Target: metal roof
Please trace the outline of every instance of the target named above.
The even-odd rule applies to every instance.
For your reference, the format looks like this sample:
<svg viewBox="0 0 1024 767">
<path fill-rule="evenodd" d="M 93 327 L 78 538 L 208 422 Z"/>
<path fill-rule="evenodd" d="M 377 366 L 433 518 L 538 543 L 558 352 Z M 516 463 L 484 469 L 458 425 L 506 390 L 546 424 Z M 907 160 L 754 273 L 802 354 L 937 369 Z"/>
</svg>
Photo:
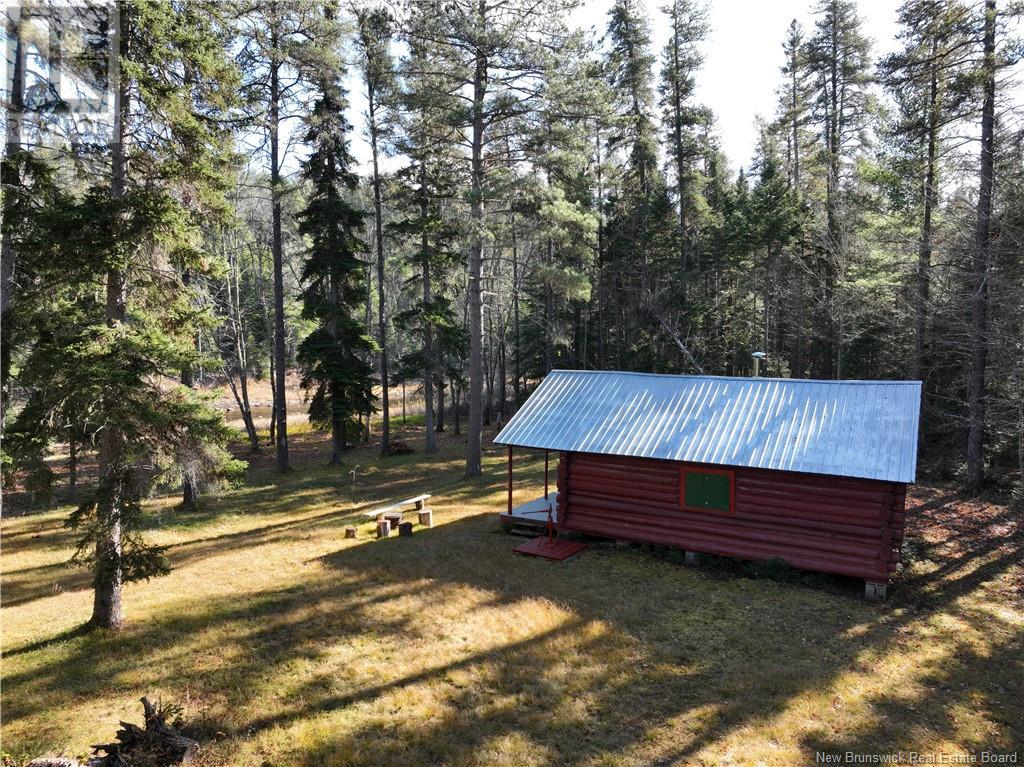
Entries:
<svg viewBox="0 0 1024 767">
<path fill-rule="evenodd" d="M 915 481 L 921 385 L 919 381 L 825 381 L 792 379 L 662 375 L 629 372 L 555 370 L 549 374 L 497 436 L 495 443 L 540 449 L 633 456 L 722 465 L 771 469 L 902 482 Z"/>
</svg>

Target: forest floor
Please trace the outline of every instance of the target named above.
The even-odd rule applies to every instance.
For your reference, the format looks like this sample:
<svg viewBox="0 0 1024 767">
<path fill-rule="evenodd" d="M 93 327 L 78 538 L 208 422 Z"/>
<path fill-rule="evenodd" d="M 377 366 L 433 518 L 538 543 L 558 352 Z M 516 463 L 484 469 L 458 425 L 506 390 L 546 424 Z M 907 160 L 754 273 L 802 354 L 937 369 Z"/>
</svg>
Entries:
<svg viewBox="0 0 1024 767">
<path fill-rule="evenodd" d="M 245 486 L 205 500 L 198 511 L 180 512 L 171 497 L 153 499 L 150 540 L 169 546 L 172 575 L 125 587 L 126 627 L 118 633 L 80 631 L 92 604 L 87 573 L 65 568 L 73 538 L 62 526 L 67 506 L 3 519 L 3 750 L 16 761 L 45 753 L 87 754 L 89 744 L 110 741 L 120 720 L 141 720 L 140 696 L 182 704 L 190 733 L 202 742 L 202 765 L 442 765 L 467 766 L 814 765 L 816 752 L 953 754 L 1024 749 L 1024 522 L 1005 507 L 966 500 L 945 486 L 919 484 L 909 497 L 908 564 L 883 604 L 865 602 L 859 582 L 805 575 L 786 576 L 718 561 L 684 568 L 676 554 L 655 548 L 595 546 L 562 564 L 517 556 L 511 550 L 520 540 L 501 532 L 495 513 L 505 505 L 504 456 L 489 447 L 481 479 L 463 480 L 463 439 L 445 435 L 439 453 L 380 458 L 371 446 L 353 449 L 344 468 L 326 468 L 327 441 L 309 431 L 294 438 L 292 473 L 274 474 L 271 449 L 253 459 Z M 360 513 L 382 502 L 431 491 L 435 525 L 406 538 L 375 540 Z M 541 491 L 543 459 L 524 456 L 517 466 L 517 497 L 525 500 Z M 397 437 L 418 449 L 423 434 L 411 427 Z M 357 540 L 342 538 L 348 524 L 360 526 Z"/>
</svg>

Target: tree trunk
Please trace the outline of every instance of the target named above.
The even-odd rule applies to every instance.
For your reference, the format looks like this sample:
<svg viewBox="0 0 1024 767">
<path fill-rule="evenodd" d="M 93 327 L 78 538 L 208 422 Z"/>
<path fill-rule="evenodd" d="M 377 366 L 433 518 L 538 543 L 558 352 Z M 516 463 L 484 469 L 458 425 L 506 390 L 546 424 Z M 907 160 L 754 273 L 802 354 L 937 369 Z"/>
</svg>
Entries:
<svg viewBox="0 0 1024 767">
<path fill-rule="evenodd" d="M 268 432 L 269 444 L 276 444 L 277 404 L 277 386 L 276 367 L 273 353 L 270 356 L 270 378 L 272 401 Z"/>
<path fill-rule="evenodd" d="M 826 211 L 828 238 L 824 277 L 825 333 L 823 348 L 823 378 L 833 379 L 837 374 L 837 356 L 839 352 L 836 295 L 837 276 L 843 257 L 843 247 L 839 206 L 840 143 L 839 88 L 839 57 L 838 28 L 834 22 L 831 29 L 830 69 L 828 77 L 829 89 L 827 128 L 827 150 Z"/>
<path fill-rule="evenodd" d="M 376 98 L 374 85 L 371 75 L 367 73 L 367 84 L 369 129 L 372 157 L 372 179 L 375 221 L 376 262 L 377 278 L 378 338 L 380 348 L 380 370 L 382 391 L 381 404 L 382 419 L 381 440 L 381 454 L 385 456 L 390 455 L 390 427 L 387 337 L 385 315 L 385 259 L 383 241 L 382 200 L 378 156 L 378 136 L 379 130 L 376 119 Z"/>
<path fill-rule="evenodd" d="M 343 427 L 344 419 L 338 411 L 338 404 L 342 385 L 338 380 L 332 379 L 329 384 L 331 411 L 332 456 L 329 465 L 340 465 L 342 461 L 342 454 L 345 448 Z M 335 355 L 338 354 L 338 338 L 337 323 L 339 308 L 341 304 L 340 277 L 337 273 L 332 273 L 330 277 L 329 290 L 329 298 L 331 306 L 331 314 L 328 324 L 328 330 Z"/>
<path fill-rule="evenodd" d="M 130 469 L 124 465 L 123 436 L 116 428 L 109 426 L 101 431 L 98 461 L 99 483 L 104 492 L 99 493 L 96 509 L 98 528 L 95 557 L 94 586 L 94 600 L 91 625 L 104 628 L 119 628 L 123 621 L 121 594 L 123 585 L 121 522 L 122 506 Z M 130 80 L 122 65 L 129 55 L 130 27 L 130 4 L 115 3 L 112 7 L 112 48 L 118 53 L 115 57 L 112 160 L 111 173 L 111 198 L 122 198 L 126 195 L 127 159 L 125 144 L 130 114 Z M 105 320 L 109 328 L 117 327 L 125 321 L 125 275 L 117 269 L 110 269 L 106 276 Z"/>
<path fill-rule="evenodd" d="M 483 115 L 487 78 L 487 60 L 482 50 L 476 53 L 473 89 L 473 112 L 471 166 L 471 216 L 474 232 L 469 251 L 468 278 L 470 342 L 469 377 L 469 417 L 466 464 L 466 477 L 479 476 L 482 470 L 482 396 L 483 392 L 482 327 L 482 264 L 484 215 L 483 184 L 484 180 L 483 149 L 485 124 Z M 485 0 L 479 0 L 480 22 L 484 21 L 486 10 Z"/>
<path fill-rule="evenodd" d="M 423 376 L 424 408 L 425 452 L 430 453 L 437 451 L 437 443 L 434 425 L 434 400 L 433 396 L 434 376 L 433 324 L 428 318 L 432 301 L 432 293 L 430 261 L 426 255 L 429 247 L 429 235 L 425 227 L 421 233 L 420 247 L 423 254 L 422 273 L 422 299 L 425 315 L 423 321 L 424 365 Z M 420 178 L 419 201 L 420 214 L 423 221 L 427 219 L 429 203 L 427 185 L 426 163 L 421 163 L 419 171 Z"/>
<path fill-rule="evenodd" d="M 520 312 L 519 296 L 520 290 L 519 278 L 518 245 L 515 214 L 511 214 L 510 222 L 512 251 L 512 298 L 515 347 L 513 351 L 513 384 L 514 410 L 518 410 L 521 403 L 521 337 Z"/>
<path fill-rule="evenodd" d="M 452 377 L 450 385 L 453 404 L 454 422 L 454 433 L 456 436 L 461 435 L 461 399 L 460 395 L 461 391 L 459 383 Z"/>
<path fill-rule="evenodd" d="M 68 485 L 71 490 L 75 489 L 77 485 L 78 461 L 78 443 L 73 432 L 70 432 L 68 441 L 69 449 L 68 474 Z"/>
<path fill-rule="evenodd" d="M 993 181 L 994 147 L 995 49 L 996 0 L 986 0 L 984 30 L 984 72 L 979 183 L 977 221 L 971 280 L 971 362 L 968 386 L 969 425 L 967 447 L 967 482 L 969 492 L 976 495 L 981 491 L 985 479 L 984 458 L 986 377 L 988 332 L 988 281 Z"/>
<path fill-rule="evenodd" d="M 286 348 L 283 271 L 283 248 L 279 133 L 281 92 L 279 55 L 280 51 L 279 31 L 276 16 L 271 17 L 271 47 L 275 57 L 270 69 L 270 96 L 269 121 L 271 160 L 272 240 L 274 291 L 274 353 L 276 384 L 274 393 L 276 426 L 275 438 L 277 466 L 278 471 L 285 473 L 289 468 L 287 429 Z"/>
<path fill-rule="evenodd" d="M 924 185 L 924 204 L 915 283 L 915 331 L 911 378 L 924 381 L 926 367 L 925 362 L 927 331 L 929 312 L 930 275 L 932 246 L 932 213 L 938 202 L 938 187 L 936 181 L 937 145 L 939 125 L 938 104 L 938 64 L 936 60 L 938 45 L 937 39 L 933 38 L 931 72 L 929 92 L 927 151 Z"/>
<path fill-rule="evenodd" d="M 438 402 L 436 423 L 435 426 L 435 433 L 442 433 L 445 429 L 445 398 L 446 386 L 444 380 L 443 372 L 440 377 L 440 381 L 437 387 Z"/>
<path fill-rule="evenodd" d="M 199 499 L 200 494 L 198 474 L 192 464 L 187 459 L 181 468 L 182 484 L 182 508 L 187 509 L 194 508 Z M 181 383 L 188 388 L 194 388 L 194 378 L 191 366 L 187 366 L 181 370 Z M 184 283 L 188 284 L 188 276 L 186 272 Z"/>
<path fill-rule="evenodd" d="M 252 450 L 257 452 L 260 447 L 252 413 L 248 390 L 248 373 L 247 350 L 245 339 L 245 331 L 242 322 L 238 259 L 232 255 L 229 259 L 230 270 L 228 280 L 229 302 L 229 310 L 235 345 L 235 363 L 239 378 L 239 386 L 235 387 L 232 374 L 228 370 L 228 380 L 237 403 Z"/>
<path fill-rule="evenodd" d="M 195 467 L 186 457 L 185 464 L 181 467 L 182 483 L 182 508 L 187 509 L 193 508 L 197 504 L 200 494 L 198 475 Z M 194 372 L 190 364 L 181 369 L 180 378 L 181 384 L 190 389 L 195 387 Z M 188 268 L 182 272 L 182 284 L 187 292 L 191 282 L 191 272 Z"/>
</svg>

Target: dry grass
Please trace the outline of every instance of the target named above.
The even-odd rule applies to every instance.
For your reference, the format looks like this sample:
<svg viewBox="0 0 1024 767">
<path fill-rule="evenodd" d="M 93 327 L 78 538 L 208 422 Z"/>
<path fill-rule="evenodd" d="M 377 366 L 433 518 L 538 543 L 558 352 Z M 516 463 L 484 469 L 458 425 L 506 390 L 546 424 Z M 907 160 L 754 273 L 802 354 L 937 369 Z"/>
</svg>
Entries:
<svg viewBox="0 0 1024 767">
<path fill-rule="evenodd" d="M 595 547 L 564 564 L 517 557 L 493 515 L 503 504 L 503 464 L 497 452 L 488 453 L 483 479 L 462 481 L 461 440 L 447 437 L 439 454 L 379 459 L 369 447 L 353 451 L 344 469 L 325 468 L 326 446 L 316 435 L 303 435 L 294 449 L 297 470 L 283 479 L 270 471 L 270 454 L 255 461 L 246 487 L 208 501 L 198 513 L 173 511 L 173 499 L 154 499 L 152 539 L 172 546 L 173 575 L 125 589 L 130 624 L 119 633 L 79 633 L 91 601 L 86 575 L 62 568 L 70 539 L 60 527 L 66 508 L 3 521 L 3 749 L 19 759 L 61 749 L 75 755 L 112 736 L 119 718 L 139 719 L 141 694 L 181 703 L 204 747 L 205 765 L 568 765 L 592 767 L 685 764 L 813 765 L 815 751 L 925 752 L 1020 748 L 1024 715 L 1024 612 L 1020 591 L 1022 541 L 1020 521 L 1000 506 L 968 506 L 942 488 L 922 488 L 912 503 L 914 562 L 885 605 L 865 604 L 852 584 L 824 578 L 814 585 L 749 578 L 723 567 L 683 568 L 662 552 Z M 341 529 L 369 504 L 432 490 L 437 525 L 408 539 L 371 540 L 370 525 L 360 521 L 360 538 L 344 541 Z M 521 497 L 539 488 L 542 460 L 519 465 Z M 348 470 L 361 464 L 354 492 Z M 399 438 L 420 445 L 412 430 Z"/>
</svg>

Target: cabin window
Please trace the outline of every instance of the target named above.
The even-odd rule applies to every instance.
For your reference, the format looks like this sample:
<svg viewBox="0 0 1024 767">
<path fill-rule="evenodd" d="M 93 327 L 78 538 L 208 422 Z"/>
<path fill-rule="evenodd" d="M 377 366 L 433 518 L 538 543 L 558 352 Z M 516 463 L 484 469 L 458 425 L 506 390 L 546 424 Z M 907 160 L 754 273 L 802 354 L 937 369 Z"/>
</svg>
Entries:
<svg viewBox="0 0 1024 767">
<path fill-rule="evenodd" d="M 680 505 L 684 510 L 732 513 L 734 497 L 734 472 L 726 470 L 694 468 L 684 467 L 680 473 Z"/>
</svg>

